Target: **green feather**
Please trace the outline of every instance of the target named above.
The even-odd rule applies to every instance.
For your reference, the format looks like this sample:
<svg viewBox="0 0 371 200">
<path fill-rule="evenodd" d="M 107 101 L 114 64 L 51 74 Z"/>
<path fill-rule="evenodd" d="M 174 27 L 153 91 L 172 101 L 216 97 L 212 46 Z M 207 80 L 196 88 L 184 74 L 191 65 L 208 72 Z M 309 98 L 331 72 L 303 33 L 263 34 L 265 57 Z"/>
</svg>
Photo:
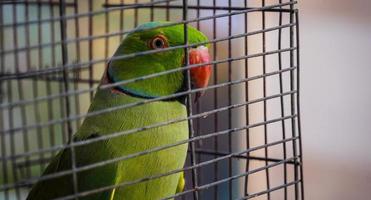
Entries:
<svg viewBox="0 0 371 200">
<path fill-rule="evenodd" d="M 187 144 L 182 144 L 171 148 L 104 165 L 76 173 L 78 192 L 83 192 L 103 187 L 120 184 L 166 173 L 183 168 L 187 152 Z M 74 148 L 76 161 L 76 168 L 82 167 L 134 154 L 188 139 L 188 121 L 182 121 L 121 136 L 92 143 Z M 100 137 L 114 133 L 121 132 L 187 117 L 186 106 L 175 100 L 173 101 L 157 101 L 94 116 L 87 117 L 77 132 L 74 136 L 74 141 L 83 141 L 95 137 Z M 81 200 L 129 200 L 133 199 L 148 200 L 165 198 L 181 191 L 184 186 L 184 181 L 182 173 L 176 173 L 171 175 L 134 184 L 103 191 L 79 198 Z M 124 80 L 166 70 L 180 67 L 183 54 L 182 50 L 174 50 L 173 52 L 161 53 L 128 59 L 114 61 L 110 64 L 111 72 L 116 81 Z M 121 55 L 148 50 L 144 45 L 149 37 L 160 31 L 168 37 L 170 45 L 182 45 L 182 29 L 180 25 L 150 30 L 144 30 L 144 28 L 155 26 L 166 22 L 152 22 L 139 27 L 136 32 L 131 33 L 121 44 L 115 55 Z M 27 198 L 29 200 L 47 200 L 74 194 L 73 183 L 73 177 L 69 174 L 61 177 L 40 181 L 33 187 Z M 124 86 L 136 91 L 155 96 L 175 93 L 181 86 L 184 78 L 182 73 L 174 73 L 161 77 L 133 83 Z M 98 90 L 89 109 L 89 113 L 109 108 L 143 101 L 143 99 L 121 93 L 113 92 L 111 88 Z M 71 169 L 71 149 L 64 149 L 54 158 L 45 170 L 44 175 L 57 173 Z M 194 28 L 190 28 L 190 42 L 204 42 L 208 39 Z"/>
</svg>

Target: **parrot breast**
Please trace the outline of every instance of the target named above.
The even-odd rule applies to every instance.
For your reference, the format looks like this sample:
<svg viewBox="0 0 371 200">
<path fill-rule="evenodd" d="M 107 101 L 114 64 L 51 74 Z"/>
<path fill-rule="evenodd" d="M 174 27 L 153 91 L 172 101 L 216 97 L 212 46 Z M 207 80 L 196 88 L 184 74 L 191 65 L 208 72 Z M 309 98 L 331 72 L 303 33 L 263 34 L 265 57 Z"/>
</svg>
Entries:
<svg viewBox="0 0 371 200">
<path fill-rule="evenodd" d="M 93 132 L 108 134 L 136 129 L 182 118 L 186 118 L 187 114 L 186 107 L 177 101 L 159 101 L 119 110 L 95 117 L 87 118 L 84 122 L 78 134 L 82 135 Z M 188 121 L 184 121 L 157 127 L 110 139 L 103 144 L 109 147 L 110 155 L 106 155 L 113 159 L 120 157 L 131 155 L 168 145 L 188 139 Z M 177 146 L 139 156 L 118 162 L 116 170 L 115 184 L 126 182 L 134 181 L 153 176 L 157 176 L 175 170 L 182 169 L 185 162 L 187 150 L 187 144 L 183 144 Z M 117 188 L 115 192 L 115 199 L 161 199 L 175 194 L 181 173 L 177 173 L 171 175 L 123 187 Z M 107 89 L 98 92 L 91 109 L 98 110 L 102 107 L 111 107 L 140 101 L 140 99 L 123 94 L 115 94 Z M 98 127 L 92 124 L 100 124 Z"/>
</svg>

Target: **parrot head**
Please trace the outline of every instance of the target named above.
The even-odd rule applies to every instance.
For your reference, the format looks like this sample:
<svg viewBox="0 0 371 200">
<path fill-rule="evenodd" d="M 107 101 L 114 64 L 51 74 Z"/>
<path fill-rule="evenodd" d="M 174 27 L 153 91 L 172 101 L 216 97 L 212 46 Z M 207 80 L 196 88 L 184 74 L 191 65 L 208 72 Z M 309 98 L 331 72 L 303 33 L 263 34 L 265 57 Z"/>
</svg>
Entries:
<svg viewBox="0 0 371 200">
<path fill-rule="evenodd" d="M 159 27 L 157 26 L 165 25 L 170 22 L 150 22 L 139 26 L 124 39 L 116 51 L 114 57 L 138 53 L 138 56 L 114 59 L 109 62 L 106 75 L 109 82 L 117 82 L 130 79 L 133 79 L 152 74 L 173 70 L 173 72 L 120 85 L 113 89 L 117 92 L 122 92 L 127 93 L 144 98 L 153 98 L 170 95 L 185 90 L 186 86 L 186 70 L 174 70 L 184 66 L 185 54 L 184 48 L 178 48 L 145 54 L 139 55 L 142 52 L 167 48 L 182 45 L 184 45 L 184 25 L 182 24 Z M 192 88 L 202 88 L 207 86 L 211 72 L 210 59 L 207 45 L 200 45 L 189 49 L 189 64 L 200 64 L 202 65 L 190 69 Z M 188 44 L 194 44 L 206 42 L 208 41 L 207 37 L 195 28 L 188 26 Z M 201 96 L 202 92 L 196 93 L 196 100 Z"/>
</svg>

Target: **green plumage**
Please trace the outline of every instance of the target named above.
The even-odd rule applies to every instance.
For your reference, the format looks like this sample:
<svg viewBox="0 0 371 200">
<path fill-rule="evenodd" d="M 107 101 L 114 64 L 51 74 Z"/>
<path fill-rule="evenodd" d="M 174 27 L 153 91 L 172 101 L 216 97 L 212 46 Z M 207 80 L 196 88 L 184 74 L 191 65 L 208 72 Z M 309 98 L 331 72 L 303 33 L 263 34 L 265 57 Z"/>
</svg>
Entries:
<svg viewBox="0 0 371 200">
<path fill-rule="evenodd" d="M 88 191 L 107 186 L 115 185 L 165 173 L 183 168 L 187 151 L 187 144 L 177 146 L 105 165 L 77 173 L 78 186 L 78 192 Z M 167 125 L 84 145 L 75 148 L 76 168 L 78 168 L 144 151 L 158 147 L 175 143 L 188 138 L 188 125 L 187 120 Z M 74 137 L 74 141 L 82 141 L 124 131 L 187 117 L 186 106 L 175 99 L 170 101 L 159 101 L 114 111 L 86 118 Z M 151 200 L 164 198 L 173 195 L 184 187 L 184 182 L 182 173 L 177 173 L 171 175 L 131 185 L 108 190 L 78 198 L 82 200 Z M 109 64 L 108 68 L 114 81 L 125 80 L 162 71 L 182 67 L 183 54 L 182 49 L 114 61 Z M 166 36 L 169 42 L 169 46 L 183 45 L 183 32 L 182 25 L 173 26 L 151 30 L 141 30 L 149 27 L 166 23 L 164 21 L 143 25 L 123 41 L 115 55 L 122 55 L 150 50 L 147 44 L 148 40 L 159 34 Z M 132 83 L 122 86 L 125 90 L 149 96 L 161 96 L 171 94 L 181 90 L 184 78 L 182 72 L 165 75 L 160 77 Z M 73 178 L 71 174 L 60 177 L 38 182 L 32 189 L 27 200 L 48 200 L 73 194 Z M 88 111 L 92 112 L 102 110 L 112 107 L 143 101 L 143 99 L 109 89 L 98 90 Z M 70 170 L 72 165 L 70 149 L 64 149 L 51 162 L 45 171 L 44 175 Z M 207 41 L 207 37 L 190 26 L 190 43 L 203 42 Z"/>
</svg>

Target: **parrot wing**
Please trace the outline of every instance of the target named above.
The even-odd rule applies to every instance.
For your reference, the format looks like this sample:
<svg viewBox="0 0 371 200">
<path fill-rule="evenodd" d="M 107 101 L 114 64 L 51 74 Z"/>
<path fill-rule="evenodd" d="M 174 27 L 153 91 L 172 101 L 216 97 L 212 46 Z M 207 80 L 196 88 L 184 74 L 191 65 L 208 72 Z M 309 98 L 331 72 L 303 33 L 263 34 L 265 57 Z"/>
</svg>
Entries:
<svg viewBox="0 0 371 200">
<path fill-rule="evenodd" d="M 73 194 L 72 181 L 71 176 L 59 176 L 61 177 L 47 179 L 39 181 L 34 185 L 32 189 L 27 198 L 27 200 L 34 200 L 39 199 L 41 200 L 45 199 L 49 199 L 63 196 L 65 194 Z M 66 170 L 71 169 L 70 158 L 70 153 L 68 149 L 64 149 L 56 155 L 47 167 L 42 176 L 55 174 L 55 173 Z"/>
<path fill-rule="evenodd" d="M 56 198 L 74 194 L 73 183 L 73 178 L 72 174 L 55 177 L 51 177 L 47 179 L 38 181 L 33 187 L 26 200 L 50 200 Z M 116 181 L 117 163 L 113 163 L 106 165 L 86 170 L 77 173 L 78 185 L 78 191 L 81 192 L 97 189 L 102 187 L 114 185 Z M 103 142 L 96 142 L 83 146 L 75 147 L 76 164 L 77 168 L 106 160 L 107 151 L 109 151 L 109 147 L 106 142 L 102 141 Z M 47 175 L 58 174 L 58 172 L 68 171 L 72 169 L 71 150 L 70 148 L 63 150 L 56 155 L 47 167 L 42 176 L 42 177 Z M 81 200 L 87 199 L 92 200 L 110 200 L 114 198 L 115 189 L 109 190 L 78 198 Z M 93 134 L 95 138 L 98 134 Z"/>
</svg>

